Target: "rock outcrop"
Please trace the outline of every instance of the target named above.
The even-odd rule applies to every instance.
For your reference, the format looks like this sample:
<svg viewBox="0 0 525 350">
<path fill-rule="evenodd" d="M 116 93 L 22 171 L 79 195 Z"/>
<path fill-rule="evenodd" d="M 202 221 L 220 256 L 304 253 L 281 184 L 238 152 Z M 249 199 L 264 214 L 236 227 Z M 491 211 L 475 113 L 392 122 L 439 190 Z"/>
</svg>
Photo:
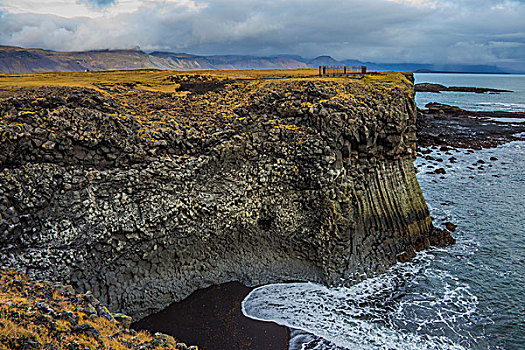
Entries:
<svg viewBox="0 0 525 350">
<path fill-rule="evenodd" d="M 450 92 L 458 92 L 479 93 L 483 93 L 496 94 L 504 92 L 514 92 L 511 90 L 506 90 L 490 88 L 472 87 L 462 87 L 452 86 L 448 87 L 440 84 L 428 83 L 419 83 L 414 86 L 416 92 L 429 92 L 433 93 Z"/>
<path fill-rule="evenodd" d="M 153 350 L 198 350 L 198 346 L 190 346 L 177 342 L 171 337 L 161 333 L 157 333 L 153 336 L 145 331 L 138 332 L 130 329 L 131 317 L 120 314 L 113 314 L 89 292 L 84 294 L 76 294 L 71 286 L 43 281 L 34 281 L 21 274 L 11 271 L 7 271 L 0 268 L 0 348 L 5 349 L 49 349 L 53 350 L 70 349 L 130 349 Z"/>
<path fill-rule="evenodd" d="M 416 109 L 411 75 L 396 74 L 368 77 L 361 81 L 342 78 L 298 78 L 260 79 L 256 77 L 242 79 L 182 74 L 165 78 L 171 84 L 184 84 L 186 92 L 165 93 L 137 89 L 135 85 L 101 84 L 98 89 L 54 87 L 17 90 L 1 101 L 0 150 L 0 258 L 3 265 L 24 269 L 30 274 L 66 282 L 91 293 L 114 310 L 140 317 L 182 299 L 197 289 L 234 280 L 250 285 L 289 280 L 305 280 L 331 284 L 346 280 L 356 281 L 381 272 L 398 261 L 406 261 L 431 243 L 445 243 L 450 237 L 433 229 L 428 210 L 414 173 Z M 192 83 L 200 89 L 192 93 Z"/>
<path fill-rule="evenodd" d="M 436 145 L 449 147 L 478 149 L 495 147 L 508 142 L 525 140 L 525 112 L 506 112 L 498 111 L 492 112 L 472 111 L 464 110 L 458 107 L 436 103 L 428 103 L 425 109 L 418 109 L 417 129 L 418 137 L 418 146 L 427 147 Z"/>
</svg>

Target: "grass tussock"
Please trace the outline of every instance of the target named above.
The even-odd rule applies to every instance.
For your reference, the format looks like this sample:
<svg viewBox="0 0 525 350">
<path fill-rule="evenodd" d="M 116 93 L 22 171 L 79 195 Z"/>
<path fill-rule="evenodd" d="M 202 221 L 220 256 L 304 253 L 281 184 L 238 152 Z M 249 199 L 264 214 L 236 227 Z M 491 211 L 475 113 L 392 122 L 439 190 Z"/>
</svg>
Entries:
<svg viewBox="0 0 525 350">
<path fill-rule="evenodd" d="M 129 329 L 129 323 L 121 320 L 131 320 L 123 315 L 113 315 L 89 294 L 75 294 L 71 287 L 45 282 L 33 281 L 26 276 L 13 271 L 0 270 L 0 349 L 44 349 L 63 350 L 106 349 L 122 350 L 127 349 L 182 349 L 187 348 L 184 344 L 176 342 L 172 337 L 160 334 L 152 335 L 144 331 L 138 332 Z"/>
</svg>

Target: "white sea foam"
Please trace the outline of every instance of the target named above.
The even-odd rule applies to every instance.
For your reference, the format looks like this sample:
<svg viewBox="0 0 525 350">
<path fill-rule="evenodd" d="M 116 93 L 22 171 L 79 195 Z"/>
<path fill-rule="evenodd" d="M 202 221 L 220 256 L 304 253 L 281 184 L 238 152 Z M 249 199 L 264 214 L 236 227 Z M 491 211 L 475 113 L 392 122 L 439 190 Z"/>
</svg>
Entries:
<svg viewBox="0 0 525 350">
<path fill-rule="evenodd" d="M 512 124 L 517 123 L 521 123 L 525 122 L 525 118 L 515 118 L 497 117 L 491 117 L 487 120 L 493 121 L 505 123 L 510 123 Z"/>
<path fill-rule="evenodd" d="M 398 265 L 385 274 L 349 287 L 330 288 L 312 283 L 296 283 L 267 285 L 256 289 L 250 293 L 242 303 L 242 310 L 245 315 L 258 320 L 273 321 L 279 324 L 311 333 L 317 337 L 301 332 L 294 334 L 290 349 L 299 349 L 307 344 L 309 349 L 334 349 L 332 348 L 369 350 L 376 349 L 465 349 L 445 335 L 462 332 L 454 326 L 459 318 L 467 317 L 475 311 L 477 299 L 470 294 L 468 286 L 462 285 L 450 275 L 443 275 L 438 290 L 445 291 L 440 295 L 433 290 L 435 286 L 407 297 L 407 281 L 421 274 L 422 266 L 429 266 L 421 260 L 419 262 Z M 425 255 L 423 260 L 432 261 L 432 255 Z"/>
<path fill-rule="evenodd" d="M 484 106 L 491 106 L 507 108 L 524 108 L 525 110 L 525 103 L 514 103 L 494 102 L 478 102 L 477 105 Z"/>
</svg>

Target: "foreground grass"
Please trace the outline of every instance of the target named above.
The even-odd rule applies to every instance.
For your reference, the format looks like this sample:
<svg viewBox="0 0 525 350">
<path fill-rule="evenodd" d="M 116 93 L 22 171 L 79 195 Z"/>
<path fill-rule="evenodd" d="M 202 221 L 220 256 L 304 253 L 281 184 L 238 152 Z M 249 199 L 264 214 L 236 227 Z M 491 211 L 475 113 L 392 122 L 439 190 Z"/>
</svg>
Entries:
<svg viewBox="0 0 525 350">
<path fill-rule="evenodd" d="M 70 287 L 44 282 L 33 281 L 21 274 L 11 271 L 0 270 L 0 349 L 53 349 L 57 350 L 66 349 L 70 350 L 93 349 L 183 349 L 187 348 L 184 344 L 176 342 L 173 338 L 165 335 L 158 334 L 154 336 L 144 331 L 137 332 L 128 328 L 131 320 L 128 316 L 117 314 L 112 314 L 89 293 L 85 294 L 75 294 Z"/>
</svg>

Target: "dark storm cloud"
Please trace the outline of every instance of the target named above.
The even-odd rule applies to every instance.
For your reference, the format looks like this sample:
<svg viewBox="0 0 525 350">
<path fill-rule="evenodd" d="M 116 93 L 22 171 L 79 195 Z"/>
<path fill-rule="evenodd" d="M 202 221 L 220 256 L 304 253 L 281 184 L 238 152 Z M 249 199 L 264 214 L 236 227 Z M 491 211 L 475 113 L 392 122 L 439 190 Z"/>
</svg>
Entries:
<svg viewBox="0 0 525 350">
<path fill-rule="evenodd" d="M 42 46 L 47 48 L 69 50 L 134 47 L 138 45 L 144 49 L 157 49 L 204 54 L 241 54 L 268 55 L 286 53 L 298 54 L 311 57 L 328 54 L 340 59 L 353 58 L 364 60 L 398 62 L 455 63 L 496 64 L 517 69 L 525 66 L 525 1 L 477 0 L 442 1 L 422 0 L 351 0 L 345 1 L 277 0 L 273 1 L 255 0 L 221 0 L 207 1 L 173 0 L 169 1 L 144 1 L 135 11 L 97 18 L 61 18 L 48 15 L 14 14 L 6 12 L 0 17 L 0 43 L 25 46 Z M 122 3 L 118 2 L 109 9 L 118 9 Z M 91 1 L 105 4 L 110 1 Z"/>
</svg>

